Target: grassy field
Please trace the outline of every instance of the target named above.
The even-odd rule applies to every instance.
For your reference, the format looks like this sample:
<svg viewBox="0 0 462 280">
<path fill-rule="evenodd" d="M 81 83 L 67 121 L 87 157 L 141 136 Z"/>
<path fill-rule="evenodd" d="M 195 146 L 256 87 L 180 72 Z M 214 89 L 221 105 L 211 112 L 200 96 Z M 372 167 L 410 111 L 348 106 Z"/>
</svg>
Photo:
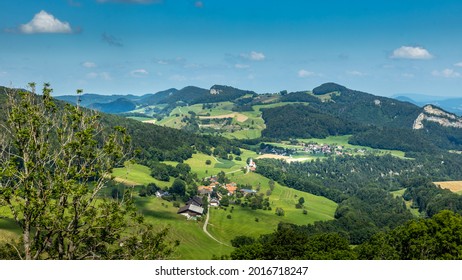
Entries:
<svg viewBox="0 0 462 280">
<path fill-rule="evenodd" d="M 219 256 L 224 254 L 228 254 L 232 251 L 231 247 L 222 245 L 211 239 L 202 231 L 203 222 L 189 221 L 183 216 L 176 213 L 178 209 L 173 207 L 171 203 L 156 197 L 151 197 L 147 198 L 137 198 L 136 203 L 138 207 L 142 212 L 148 222 L 159 228 L 169 227 L 169 240 L 180 240 L 180 245 L 177 249 L 173 258 L 178 259 L 211 259 L 213 255 Z"/>
<path fill-rule="evenodd" d="M 406 205 L 407 209 L 409 209 L 412 214 L 416 217 L 420 217 L 421 216 L 418 210 L 419 209 L 413 208 L 411 207 L 412 203 L 412 201 L 404 201 Z M 400 197 L 402 198 L 406 190 L 407 189 L 402 189 L 397 191 L 389 192 L 395 197 Z"/>
<path fill-rule="evenodd" d="M 232 218 L 228 220 L 227 216 L 231 211 L 231 206 L 225 210 L 212 208 L 210 212 L 210 221 L 208 227 L 209 232 L 216 238 L 222 242 L 229 245 L 231 240 L 237 235 L 249 235 L 257 237 L 261 234 L 270 233 L 275 230 L 279 222 L 288 222 L 301 225 L 311 223 L 315 221 L 332 219 L 337 205 L 336 203 L 325 198 L 288 188 L 276 183 L 273 191 L 269 197 L 272 210 L 253 210 L 236 205 L 231 213 Z M 182 216 L 176 214 L 177 209 L 170 203 L 157 198 L 137 198 L 137 204 L 146 217 L 148 221 L 160 227 L 168 226 L 171 231 L 170 238 L 180 240 L 181 244 L 176 257 L 180 259 L 209 259 L 214 255 L 228 254 L 233 248 L 222 245 L 206 236 L 202 230 L 203 222 L 188 221 Z M 230 180 L 237 183 L 250 185 L 255 189 L 259 188 L 264 195 L 269 188 L 269 179 L 252 172 L 248 173 L 242 172 L 240 168 L 245 165 L 245 158 L 250 157 L 256 157 L 255 153 L 243 149 L 242 161 L 232 161 L 219 159 L 203 154 L 194 154 L 192 158 L 185 161 L 200 178 L 216 174 L 221 171 L 225 172 Z M 134 175 L 126 174 L 126 169 L 119 169 L 126 178 L 133 180 L 139 179 L 150 183 L 149 169 L 139 165 L 129 168 L 136 173 Z M 307 214 L 303 214 L 303 209 L 296 209 L 295 205 L 300 197 L 304 197 Z M 284 209 L 285 213 L 282 217 L 275 215 L 276 206 Z M 207 159 L 212 161 L 211 165 L 204 164 Z M 164 162 L 171 165 L 176 165 L 176 162 Z"/>
<path fill-rule="evenodd" d="M 139 185 L 146 185 L 150 183 L 154 183 L 160 187 L 168 187 L 172 185 L 173 179 L 171 178 L 169 182 L 160 181 L 150 176 L 150 171 L 149 167 L 138 164 L 132 164 L 127 162 L 123 168 L 114 168 L 112 176 L 113 175 L 116 181 L 132 186 Z"/>
<path fill-rule="evenodd" d="M 247 150 L 241 149 L 242 153 L 240 156 L 242 159 L 241 161 L 233 160 L 226 160 L 203 154 L 198 153 L 193 155 L 193 157 L 184 162 L 190 165 L 193 172 L 197 174 L 199 178 L 209 177 L 209 176 L 218 174 L 219 172 L 224 171 L 225 173 L 229 173 L 234 172 L 230 176 L 235 173 L 242 173 L 240 170 L 241 168 L 246 166 L 246 158 L 256 158 L 258 155 L 254 152 Z M 174 162 L 164 162 L 174 166 L 178 163 Z M 205 165 L 207 160 L 211 161 L 211 165 Z"/>
<path fill-rule="evenodd" d="M 279 222 L 287 222 L 301 225 L 312 223 L 316 221 L 333 219 L 333 217 L 337 204 L 323 197 L 317 196 L 282 186 L 276 183 L 275 188 L 269 198 L 272 210 L 252 210 L 248 207 L 234 206 L 234 210 L 231 213 L 231 206 L 226 209 L 212 209 L 210 213 L 210 224 L 208 228 L 209 232 L 219 240 L 228 244 L 236 235 L 248 235 L 258 237 L 259 235 L 273 232 L 276 228 Z M 269 188 L 268 183 L 268 179 L 258 174 L 254 173 L 242 174 L 244 173 L 237 173 L 231 180 L 244 184 L 252 185 L 254 190 L 260 184 L 260 189 L 259 193 L 265 193 Z M 303 214 L 303 209 L 296 209 L 295 205 L 302 196 L 305 200 L 305 208 L 309 214 Z M 285 211 L 285 215 L 281 217 L 275 214 L 276 207 L 280 207 Z M 226 218 L 231 214 L 231 219 Z"/>
<path fill-rule="evenodd" d="M 223 245 L 211 239 L 202 231 L 203 221 L 189 221 L 183 216 L 177 214 L 177 208 L 171 203 L 156 197 L 140 197 L 135 194 L 135 202 L 140 210 L 145 216 L 147 221 L 154 225 L 156 229 L 169 228 L 168 239 L 173 240 L 180 240 L 180 245 L 172 258 L 179 259 L 210 259 L 214 256 L 228 254 L 234 249 L 228 245 L 231 239 L 238 235 L 249 235 L 257 237 L 261 234 L 270 233 L 274 231 L 280 221 L 303 225 L 316 221 L 333 219 L 334 214 L 337 204 L 325 198 L 309 194 L 282 186 L 277 183 L 269 198 L 272 210 L 253 210 L 235 205 L 231 215 L 231 219 L 226 218 L 231 211 L 231 207 L 224 209 L 211 209 L 208 230 L 216 238 L 227 245 Z M 228 173 L 229 180 L 242 184 L 247 184 L 265 194 L 269 188 L 268 179 L 258 174 L 251 172 L 247 174 L 241 171 L 240 167 L 244 166 L 246 157 L 256 157 L 255 153 L 243 149 L 242 161 L 225 161 L 202 154 L 195 154 L 192 159 L 186 161 L 201 178 L 211 174 L 216 174 L 222 170 Z M 153 182 L 162 187 L 169 187 L 172 182 L 161 182 L 151 177 L 149 168 L 138 164 L 128 164 L 123 168 L 114 169 L 113 176 L 129 186 L 145 184 Z M 20 233 L 14 222 L 8 216 L 8 209 L 0 207 L 0 241 L 17 237 Z M 308 213 L 303 215 L 303 209 L 296 209 L 295 205 L 300 197 L 304 197 L 305 201 L 304 206 Z M 285 213 L 282 217 L 275 215 L 276 206 L 284 209 Z M 212 159 L 212 164 L 208 166 L 204 162 L 208 159 Z M 173 161 L 168 164 L 177 165 Z"/>
<path fill-rule="evenodd" d="M 14 220 L 9 209 L 5 206 L 1 207 L 0 208 L 0 242 L 7 241 L 12 240 L 10 239 L 15 239 L 19 236 L 21 232 Z"/>
<path fill-rule="evenodd" d="M 229 102 L 214 103 L 214 107 L 209 109 L 203 108 L 203 104 L 199 104 L 188 106 L 183 106 L 175 108 L 170 114 L 169 116 L 156 123 L 159 125 L 171 127 L 179 129 L 188 124 L 182 121 L 184 116 L 191 117 L 190 112 L 194 112 L 199 118 L 199 122 L 200 122 L 206 119 L 221 118 L 225 116 L 233 117 L 233 125 L 239 128 L 221 132 L 220 135 L 232 139 L 252 139 L 261 137 L 261 133 L 266 127 L 260 110 L 263 108 L 272 108 L 295 103 L 297 102 L 283 102 L 260 105 L 253 106 L 253 111 L 239 113 L 232 111 L 233 103 Z M 212 125 L 211 127 L 218 128 L 219 126 Z"/>
</svg>

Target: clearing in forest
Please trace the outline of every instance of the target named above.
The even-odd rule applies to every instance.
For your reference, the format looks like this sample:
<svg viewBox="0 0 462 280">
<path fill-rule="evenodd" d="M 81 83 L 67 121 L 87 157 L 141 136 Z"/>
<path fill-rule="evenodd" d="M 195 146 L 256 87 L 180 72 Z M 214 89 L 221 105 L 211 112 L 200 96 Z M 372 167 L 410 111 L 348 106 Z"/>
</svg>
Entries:
<svg viewBox="0 0 462 280">
<path fill-rule="evenodd" d="M 248 118 L 248 117 L 242 114 L 238 113 L 231 113 L 229 114 L 213 116 L 199 116 L 200 119 L 218 119 L 235 118 L 239 122 L 245 122 Z"/>
<path fill-rule="evenodd" d="M 434 182 L 436 185 L 444 189 L 448 189 L 453 192 L 458 193 L 462 192 L 462 181 L 445 181 L 443 182 Z"/>
</svg>

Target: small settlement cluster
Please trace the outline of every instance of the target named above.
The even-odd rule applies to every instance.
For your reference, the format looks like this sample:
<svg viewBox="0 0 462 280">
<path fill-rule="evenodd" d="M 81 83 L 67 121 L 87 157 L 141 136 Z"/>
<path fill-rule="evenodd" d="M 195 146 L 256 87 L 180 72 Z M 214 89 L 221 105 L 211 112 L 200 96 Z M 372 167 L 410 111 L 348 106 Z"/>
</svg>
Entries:
<svg viewBox="0 0 462 280">
<path fill-rule="evenodd" d="M 238 188 L 237 183 L 233 182 L 225 183 L 220 183 L 217 176 L 213 176 L 205 178 L 208 183 L 207 185 L 203 185 L 198 187 L 198 196 L 193 197 L 188 200 L 185 205 L 178 210 L 177 213 L 185 216 L 189 219 L 195 219 L 199 216 L 203 215 L 205 210 L 203 197 L 208 201 L 208 206 L 215 207 L 220 207 L 220 200 L 225 196 L 233 196 L 236 192 L 240 192 L 244 196 L 256 193 L 256 191 L 251 189 L 242 188 Z M 251 158 L 246 168 L 247 172 L 256 170 L 256 164 Z M 213 194 L 216 197 L 212 197 Z"/>
</svg>

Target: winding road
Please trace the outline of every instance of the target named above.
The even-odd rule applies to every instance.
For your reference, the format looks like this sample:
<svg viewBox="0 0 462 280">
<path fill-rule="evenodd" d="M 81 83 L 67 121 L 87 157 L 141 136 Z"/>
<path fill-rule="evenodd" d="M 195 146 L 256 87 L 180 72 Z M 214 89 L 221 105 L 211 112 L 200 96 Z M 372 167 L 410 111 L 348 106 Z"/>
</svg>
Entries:
<svg viewBox="0 0 462 280">
<path fill-rule="evenodd" d="M 218 240 L 214 237 L 208 232 L 207 227 L 210 215 L 210 207 L 208 204 L 207 208 L 207 212 L 206 219 L 204 223 L 203 228 L 204 233 L 206 233 L 210 238 L 223 245 L 226 246 L 230 247 L 230 246 Z M 210 201 L 210 197 L 209 195 L 209 199 Z"/>
</svg>

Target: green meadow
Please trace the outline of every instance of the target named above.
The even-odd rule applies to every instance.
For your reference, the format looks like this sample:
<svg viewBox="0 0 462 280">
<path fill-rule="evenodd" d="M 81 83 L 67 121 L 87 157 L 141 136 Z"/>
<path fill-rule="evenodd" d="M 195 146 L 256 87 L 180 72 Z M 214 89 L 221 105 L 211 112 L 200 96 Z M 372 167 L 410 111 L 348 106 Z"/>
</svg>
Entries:
<svg viewBox="0 0 462 280">
<path fill-rule="evenodd" d="M 268 197 L 272 210 L 253 210 L 248 207 L 244 207 L 236 205 L 227 207 L 226 210 L 217 208 L 212 209 L 210 213 L 210 223 L 208 228 L 210 233 L 219 240 L 227 243 L 237 235 L 247 235 L 257 237 L 262 234 L 270 233 L 274 231 L 280 222 L 286 222 L 301 225 L 312 223 L 316 221 L 332 220 L 337 206 L 336 203 L 323 197 L 317 196 L 311 194 L 286 187 L 276 183 L 273 191 L 269 197 L 265 195 L 269 188 L 268 179 L 258 174 L 252 172 L 247 174 L 238 173 L 231 179 L 238 183 L 251 185 L 255 190 L 259 185 L 261 190 L 257 193 L 264 193 L 264 197 Z M 295 206 L 301 196 L 305 199 L 304 208 L 298 210 Z M 285 212 L 285 216 L 277 216 L 274 210 L 278 207 L 282 208 Z M 307 214 L 303 214 L 303 209 L 307 209 Z M 231 214 L 231 220 L 227 217 Z M 234 207 L 233 211 L 230 207 Z"/>
<path fill-rule="evenodd" d="M 155 197 L 137 198 L 136 202 L 139 208 L 145 215 L 147 220 L 160 227 L 169 227 L 171 240 L 180 240 L 180 246 L 175 257 L 179 259 L 209 259 L 214 255 L 229 254 L 232 250 L 229 243 L 236 235 L 248 235 L 256 237 L 274 231 L 280 222 L 287 222 L 301 225 L 323 220 L 333 219 L 337 204 L 325 198 L 296 190 L 275 183 L 275 187 L 271 194 L 267 196 L 269 188 L 269 179 L 259 174 L 251 172 L 247 173 L 241 171 L 241 167 L 245 166 L 245 158 L 258 156 L 253 152 L 243 149 L 242 161 L 234 161 L 218 159 L 204 154 L 194 154 L 192 158 L 185 161 L 200 178 L 216 174 L 221 171 L 225 172 L 230 180 L 239 184 L 245 184 L 250 186 L 254 189 L 259 189 L 259 193 L 263 193 L 265 197 L 269 197 L 272 210 L 253 210 L 236 205 L 231 205 L 225 208 L 211 208 L 208 230 L 214 237 L 229 246 L 222 245 L 209 237 L 202 231 L 203 222 L 189 221 L 183 216 L 176 214 L 177 209 L 171 203 Z M 140 165 L 134 165 L 127 171 L 127 167 L 116 170 L 131 180 L 139 179 L 145 182 L 155 182 L 150 176 L 149 168 Z M 295 206 L 301 196 L 305 199 L 304 208 L 298 210 Z M 277 216 L 274 211 L 278 206 L 285 211 L 285 216 Z M 206 165 L 205 160 L 211 160 L 212 164 Z M 174 166 L 177 162 L 164 162 Z M 303 214 L 303 209 L 307 210 L 307 214 Z M 226 216 L 231 215 L 231 220 Z"/>
<path fill-rule="evenodd" d="M 179 240 L 180 244 L 172 258 L 179 259 L 211 259 L 214 255 L 218 256 L 228 254 L 232 251 L 231 247 L 222 245 L 212 239 L 203 232 L 202 228 L 204 221 L 200 222 L 186 219 L 186 217 L 177 214 L 178 208 L 173 207 L 172 203 L 156 197 L 149 197 L 145 198 L 137 197 L 136 202 L 137 206 L 144 215 L 146 220 L 159 228 L 169 227 L 169 240 Z"/>
</svg>

